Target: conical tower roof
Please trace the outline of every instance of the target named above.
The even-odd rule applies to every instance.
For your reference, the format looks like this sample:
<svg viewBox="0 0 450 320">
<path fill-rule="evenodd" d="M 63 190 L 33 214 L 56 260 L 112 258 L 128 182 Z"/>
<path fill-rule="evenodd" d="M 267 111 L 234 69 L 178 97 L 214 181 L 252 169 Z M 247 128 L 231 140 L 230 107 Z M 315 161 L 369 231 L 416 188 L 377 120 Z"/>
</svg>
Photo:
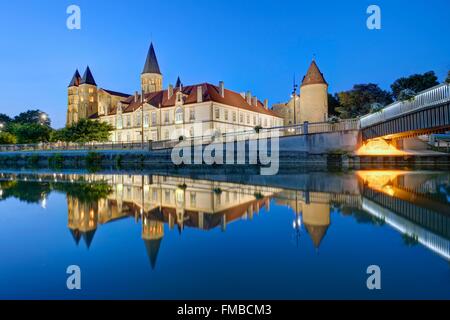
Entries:
<svg viewBox="0 0 450 320">
<path fill-rule="evenodd" d="M 150 73 L 161 74 L 160 70 L 155 51 L 153 45 L 153 43 L 151 43 L 148 53 L 143 72 L 142 71 L 143 74 Z"/>
<path fill-rule="evenodd" d="M 179 88 L 182 87 L 182 83 L 180 79 L 180 77 L 178 77 L 176 83 L 175 88 Z"/>
<path fill-rule="evenodd" d="M 91 71 L 88 65 L 86 69 L 86 70 L 82 78 L 81 83 L 82 84 L 87 84 L 97 86 L 96 82 L 95 81 Z"/>
<path fill-rule="evenodd" d="M 78 70 L 79 69 L 77 69 L 73 76 L 71 81 L 68 87 L 78 86 L 80 84 L 81 80 L 81 76 Z"/>
<path fill-rule="evenodd" d="M 319 248 L 322 241 L 328 229 L 328 226 L 322 225 L 311 225 L 305 224 L 305 227 L 312 240 L 315 247 L 315 248 Z"/>
<path fill-rule="evenodd" d="M 316 60 L 313 60 L 302 82 L 302 86 L 314 84 L 327 84 L 323 75 L 317 65 L 315 61 Z"/>
</svg>

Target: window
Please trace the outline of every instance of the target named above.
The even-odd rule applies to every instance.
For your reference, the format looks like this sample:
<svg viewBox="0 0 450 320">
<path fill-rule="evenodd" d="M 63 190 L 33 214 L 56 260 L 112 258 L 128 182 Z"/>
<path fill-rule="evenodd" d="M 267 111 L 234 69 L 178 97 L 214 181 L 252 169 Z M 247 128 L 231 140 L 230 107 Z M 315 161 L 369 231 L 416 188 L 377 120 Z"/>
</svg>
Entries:
<svg viewBox="0 0 450 320">
<path fill-rule="evenodd" d="M 127 142 L 130 142 L 131 141 L 131 137 L 129 133 L 127 135 Z"/>
<path fill-rule="evenodd" d="M 237 119 L 236 112 L 233 112 L 233 122 L 236 122 Z"/>
<path fill-rule="evenodd" d="M 94 98 L 92 95 L 89 100 L 92 104 L 94 102 Z"/>
<path fill-rule="evenodd" d="M 190 195 L 190 205 L 192 206 L 196 206 L 196 194 L 195 192 L 191 192 Z"/>
<path fill-rule="evenodd" d="M 170 113 L 166 112 L 164 114 L 164 121 L 165 123 L 169 123 L 169 114 Z"/>
<path fill-rule="evenodd" d="M 158 195 L 157 190 L 153 190 L 153 201 L 155 201 L 155 203 L 158 199 Z"/>
<path fill-rule="evenodd" d="M 147 112 L 144 116 L 144 127 L 148 127 L 149 125 L 149 115 Z"/>
<path fill-rule="evenodd" d="M 244 121 L 243 114 L 240 114 L 240 123 L 243 123 Z"/>
<path fill-rule="evenodd" d="M 166 190 L 165 193 L 165 200 L 166 202 L 170 202 L 170 190 Z"/>
<path fill-rule="evenodd" d="M 247 118 L 247 124 L 250 124 L 250 115 L 247 114 L 246 120 Z"/>
<path fill-rule="evenodd" d="M 267 127 L 267 118 L 265 118 L 264 121 L 264 127 Z"/>
<path fill-rule="evenodd" d="M 122 129 L 123 125 L 123 121 L 122 116 L 118 116 L 117 119 L 117 127 L 118 129 Z"/>
<path fill-rule="evenodd" d="M 136 126 L 141 126 L 141 115 L 139 112 L 136 116 L 135 122 L 136 120 Z"/>
<path fill-rule="evenodd" d="M 215 118 L 218 119 L 220 118 L 220 110 L 221 109 L 217 108 L 215 110 Z"/>
<path fill-rule="evenodd" d="M 256 125 L 257 123 L 257 118 L 254 114 L 253 120 L 253 124 Z"/>
<path fill-rule="evenodd" d="M 164 135 L 165 140 L 169 140 L 169 132 L 167 129 L 165 132 L 165 137 Z"/>
<path fill-rule="evenodd" d="M 152 112 L 152 126 L 156 126 L 157 124 L 157 116 L 156 112 Z"/>
<path fill-rule="evenodd" d="M 117 136 L 117 141 L 120 142 L 121 142 L 121 133 L 118 133 Z"/>
<path fill-rule="evenodd" d="M 194 137 L 194 127 L 191 127 L 189 131 L 190 137 Z"/>
<path fill-rule="evenodd" d="M 183 109 L 180 107 L 176 109 L 175 116 L 175 122 L 178 123 L 183 123 Z"/>
<path fill-rule="evenodd" d="M 126 125 L 127 127 L 131 127 L 131 117 L 128 115 L 126 118 Z"/>
<path fill-rule="evenodd" d="M 89 88 L 89 92 L 91 95 L 94 91 L 93 88 Z"/>
<path fill-rule="evenodd" d="M 225 121 L 228 121 L 228 110 L 225 110 Z"/>
<path fill-rule="evenodd" d="M 195 121 L 195 109 L 191 109 L 190 112 L 190 119 L 189 117 L 190 121 Z"/>
</svg>

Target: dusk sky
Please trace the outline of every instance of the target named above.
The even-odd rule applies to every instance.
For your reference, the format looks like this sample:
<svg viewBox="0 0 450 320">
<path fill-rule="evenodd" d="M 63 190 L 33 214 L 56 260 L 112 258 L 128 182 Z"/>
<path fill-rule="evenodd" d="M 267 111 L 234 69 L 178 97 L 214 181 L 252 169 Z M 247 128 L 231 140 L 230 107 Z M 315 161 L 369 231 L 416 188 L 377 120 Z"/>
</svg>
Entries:
<svg viewBox="0 0 450 320">
<path fill-rule="evenodd" d="M 40 109 L 49 113 L 55 127 L 62 127 L 65 123 L 67 103 L 67 87 L 76 68 L 82 72 L 89 65 L 99 87 L 131 94 L 140 88 L 140 77 L 149 45 L 153 41 L 164 78 L 164 87 L 175 82 L 178 74 L 185 85 L 206 82 L 216 84 L 222 79 L 228 89 L 239 91 L 250 90 L 261 99 L 269 98 L 270 104 L 287 100 L 291 92 L 294 72 L 298 82 L 303 77 L 314 54 L 318 64 L 330 85 L 330 93 L 350 89 L 354 83 L 374 82 L 386 89 L 398 77 L 434 70 L 442 82 L 450 68 L 450 22 L 448 15 L 450 4 L 449 0 L 407 1 L 392 0 L 306 1 L 265 1 L 220 0 L 124 1 L 49 0 L 33 1 L 18 0 L 2 3 L 0 14 L 0 68 L 2 75 L 0 82 L 2 97 L 0 112 L 13 116 L 28 109 Z M 382 12 L 382 30 L 368 30 L 366 9 L 371 4 L 380 5 Z M 69 30 L 66 26 L 66 9 L 71 3 L 81 7 L 81 30 Z"/>
</svg>

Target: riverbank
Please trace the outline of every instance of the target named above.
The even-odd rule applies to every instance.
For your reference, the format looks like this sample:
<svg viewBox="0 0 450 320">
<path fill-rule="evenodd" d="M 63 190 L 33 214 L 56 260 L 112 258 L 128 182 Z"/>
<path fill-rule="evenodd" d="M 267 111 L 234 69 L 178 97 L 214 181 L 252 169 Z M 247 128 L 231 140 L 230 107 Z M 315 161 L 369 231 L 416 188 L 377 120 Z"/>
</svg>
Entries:
<svg viewBox="0 0 450 320">
<path fill-rule="evenodd" d="M 157 168 L 175 170 L 185 170 L 199 172 L 209 170 L 221 172 L 225 169 L 237 172 L 248 172 L 248 170 L 259 172 L 260 167 L 268 167 L 259 161 L 251 162 L 247 154 L 245 160 L 244 164 L 186 164 L 176 165 L 172 160 L 171 149 L 148 151 L 135 150 L 117 151 L 57 151 L 33 152 L 0 152 L 0 167 L 6 168 L 13 167 L 68 169 L 87 168 L 92 171 L 115 168 L 120 169 L 139 169 Z M 450 170 L 450 154 L 437 153 L 388 156 L 360 156 L 342 152 L 319 154 L 312 154 L 296 151 L 280 151 L 278 158 L 278 165 L 280 170 L 289 171 L 305 167 L 310 168 L 363 169 L 404 168 L 442 170 Z M 235 160 L 238 156 L 237 152 L 234 153 Z"/>
</svg>

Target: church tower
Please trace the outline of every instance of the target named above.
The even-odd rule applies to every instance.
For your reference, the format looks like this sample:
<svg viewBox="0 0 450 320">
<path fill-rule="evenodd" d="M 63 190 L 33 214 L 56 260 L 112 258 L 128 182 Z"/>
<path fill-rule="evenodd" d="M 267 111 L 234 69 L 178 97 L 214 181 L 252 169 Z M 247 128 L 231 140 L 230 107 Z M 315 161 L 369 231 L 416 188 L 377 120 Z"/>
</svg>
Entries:
<svg viewBox="0 0 450 320">
<path fill-rule="evenodd" d="M 318 67 L 314 59 L 313 60 L 304 78 L 301 86 L 300 103 L 300 114 L 298 122 L 303 123 L 307 121 L 311 123 L 318 122 L 325 122 L 328 118 L 328 85 Z"/>
<path fill-rule="evenodd" d="M 68 107 L 66 125 L 69 126 L 78 121 L 77 114 L 78 114 L 79 104 L 78 88 L 80 84 L 81 80 L 81 77 L 78 70 L 76 70 L 68 87 Z"/>
<path fill-rule="evenodd" d="M 152 43 L 151 43 L 145 64 L 144 69 L 141 75 L 141 88 L 144 94 L 163 90 L 162 89 L 162 77 L 154 48 Z"/>
<path fill-rule="evenodd" d="M 89 66 L 88 66 L 81 80 L 79 87 L 79 92 L 80 106 L 78 110 L 78 119 L 89 118 L 97 113 L 98 113 L 98 104 L 97 85 L 91 72 Z"/>
</svg>

